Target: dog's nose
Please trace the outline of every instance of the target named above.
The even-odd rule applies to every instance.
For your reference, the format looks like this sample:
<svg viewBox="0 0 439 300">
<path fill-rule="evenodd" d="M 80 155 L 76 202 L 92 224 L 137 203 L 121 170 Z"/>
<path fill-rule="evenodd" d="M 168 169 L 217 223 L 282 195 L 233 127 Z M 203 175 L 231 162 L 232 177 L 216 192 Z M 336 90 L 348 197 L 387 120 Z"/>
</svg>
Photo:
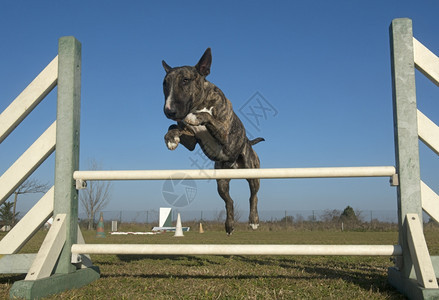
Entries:
<svg viewBox="0 0 439 300">
<path fill-rule="evenodd" d="M 169 118 L 174 118 L 176 115 L 176 111 L 172 109 L 168 108 L 165 108 L 165 115 Z"/>
</svg>

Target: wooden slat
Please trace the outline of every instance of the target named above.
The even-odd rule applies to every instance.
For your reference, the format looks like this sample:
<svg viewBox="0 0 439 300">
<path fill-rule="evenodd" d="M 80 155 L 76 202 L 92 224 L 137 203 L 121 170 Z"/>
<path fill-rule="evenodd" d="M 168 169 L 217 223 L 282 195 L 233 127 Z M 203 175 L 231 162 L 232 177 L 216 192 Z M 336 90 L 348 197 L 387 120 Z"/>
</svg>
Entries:
<svg viewBox="0 0 439 300">
<path fill-rule="evenodd" d="M 55 150 L 56 138 L 56 121 L 21 155 L 21 156 L 0 178 L 0 205 L 28 178 L 37 167 L 41 165 L 48 156 Z"/>
<path fill-rule="evenodd" d="M 38 253 L 25 279 L 26 280 L 35 280 L 43 278 L 50 276 L 57 261 L 59 257 L 61 251 L 65 243 L 66 239 L 66 214 L 59 214 L 55 216 L 55 217 L 52 225 L 42 244 Z"/>
<path fill-rule="evenodd" d="M 427 214 L 438 222 L 439 222 L 439 196 L 432 190 L 422 181 L 421 182 L 421 187 L 422 207 L 423 209 Z"/>
<path fill-rule="evenodd" d="M 0 254 L 13 254 L 18 252 L 35 233 L 53 214 L 54 194 L 54 187 L 52 187 L 14 227 L 0 242 Z"/>
<path fill-rule="evenodd" d="M 407 233 L 408 238 L 407 240 L 409 247 L 410 251 L 410 255 L 413 263 L 416 275 L 417 280 L 421 287 L 428 288 L 439 288 L 437 282 L 431 259 L 428 250 L 423 232 L 422 225 L 420 220 L 418 214 L 407 214 L 406 219 L 408 232 Z"/>
<path fill-rule="evenodd" d="M 439 86 L 439 58 L 432 52 L 421 43 L 413 37 L 414 56 L 414 60 L 416 68 L 432 81 L 435 85 Z"/>
<path fill-rule="evenodd" d="M 433 151 L 439 156 L 439 127 L 427 117 L 420 111 L 418 109 L 417 113 L 418 123 L 418 133 L 419 139 Z"/>
<path fill-rule="evenodd" d="M 56 56 L 46 67 L 4 111 L 0 115 L 0 143 L 12 132 L 29 113 L 33 110 L 56 85 L 58 76 L 58 56 Z"/>
</svg>

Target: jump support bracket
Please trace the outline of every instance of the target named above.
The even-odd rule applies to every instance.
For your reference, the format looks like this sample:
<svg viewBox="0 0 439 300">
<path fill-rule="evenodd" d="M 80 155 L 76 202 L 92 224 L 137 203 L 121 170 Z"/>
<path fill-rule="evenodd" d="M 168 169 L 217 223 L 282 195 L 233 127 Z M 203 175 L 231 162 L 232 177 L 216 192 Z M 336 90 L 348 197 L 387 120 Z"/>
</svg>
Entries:
<svg viewBox="0 0 439 300">
<path fill-rule="evenodd" d="M 87 182 L 84 180 L 80 179 L 76 179 L 76 189 L 79 190 L 85 189 L 87 186 Z"/>
<path fill-rule="evenodd" d="M 390 178 L 390 185 L 393 186 L 399 186 L 399 178 L 398 174 L 393 174 Z"/>
</svg>

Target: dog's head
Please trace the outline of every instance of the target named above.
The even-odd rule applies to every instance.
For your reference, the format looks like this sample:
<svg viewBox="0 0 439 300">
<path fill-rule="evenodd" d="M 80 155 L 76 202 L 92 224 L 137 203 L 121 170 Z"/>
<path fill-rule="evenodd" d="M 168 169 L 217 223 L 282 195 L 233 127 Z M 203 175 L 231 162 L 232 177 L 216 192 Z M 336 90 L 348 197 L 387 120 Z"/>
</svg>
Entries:
<svg viewBox="0 0 439 300">
<path fill-rule="evenodd" d="M 208 48 L 199 61 L 194 67 L 190 66 L 177 67 L 173 68 L 168 65 L 165 61 L 161 61 L 166 73 L 163 83 L 163 88 L 165 99 L 164 112 L 167 118 L 178 121 L 183 119 L 190 113 L 192 109 L 203 97 L 203 87 L 206 76 L 210 73 L 210 68 L 212 59 L 210 47 Z"/>
</svg>

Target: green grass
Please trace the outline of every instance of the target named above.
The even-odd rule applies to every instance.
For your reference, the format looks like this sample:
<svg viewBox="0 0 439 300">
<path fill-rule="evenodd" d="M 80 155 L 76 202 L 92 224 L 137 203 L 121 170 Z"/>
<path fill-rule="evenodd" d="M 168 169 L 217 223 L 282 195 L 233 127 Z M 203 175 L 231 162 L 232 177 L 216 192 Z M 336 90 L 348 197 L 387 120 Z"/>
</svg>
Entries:
<svg viewBox="0 0 439 300">
<path fill-rule="evenodd" d="M 115 255 L 93 255 L 92 260 L 101 270 L 101 279 L 83 288 L 65 292 L 47 299 L 404 299 L 387 282 L 387 268 L 393 264 L 387 257 L 257 256 L 137 256 Z M 237 230 L 230 238 L 222 231 L 207 230 L 203 235 L 194 231 L 185 233 L 184 238 L 174 238 L 172 233 L 150 236 L 112 236 L 107 234 L 107 238 L 96 238 L 94 231 L 84 231 L 86 243 L 158 243 L 275 244 L 397 244 L 397 232 L 354 232 L 289 230 L 285 231 L 259 231 Z M 14 281 L 24 279 L 23 275 L 6 275 L 0 275 L 0 298 L 7 298 L 10 287 Z M 432 229 L 425 232 L 428 240 L 431 254 L 439 254 L 438 229 Z M 21 252 L 36 252 L 39 244 L 44 237 L 44 232 L 39 232 Z"/>
</svg>

